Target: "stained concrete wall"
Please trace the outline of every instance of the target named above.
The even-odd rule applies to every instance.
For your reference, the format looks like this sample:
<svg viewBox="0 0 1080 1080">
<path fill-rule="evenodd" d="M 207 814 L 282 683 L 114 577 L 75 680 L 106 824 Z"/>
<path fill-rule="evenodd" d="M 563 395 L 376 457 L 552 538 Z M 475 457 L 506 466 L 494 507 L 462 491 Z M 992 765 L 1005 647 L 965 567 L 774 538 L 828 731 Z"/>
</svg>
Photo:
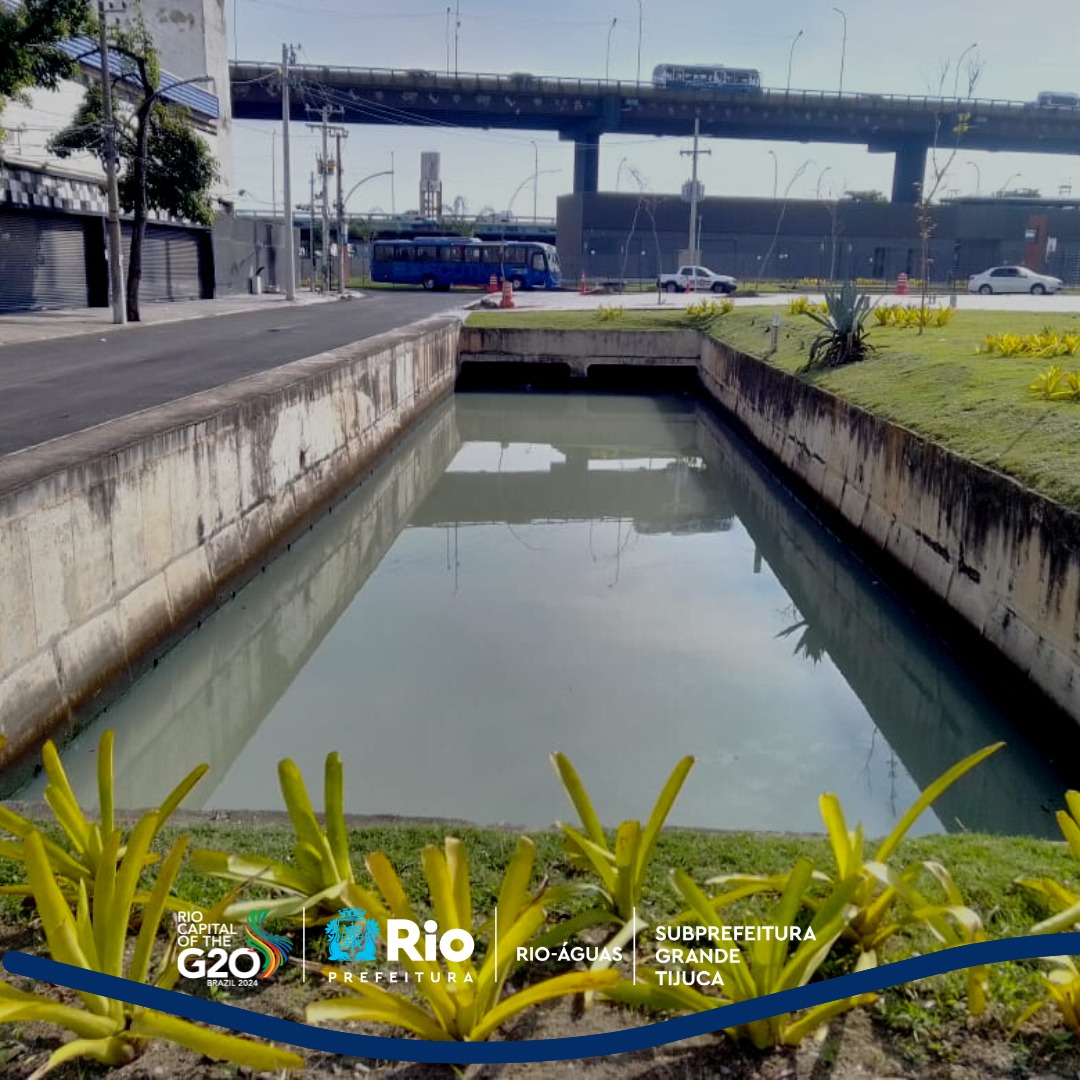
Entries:
<svg viewBox="0 0 1080 1080">
<path fill-rule="evenodd" d="M 0 460 L 0 731 L 9 740 L 0 758 L 2 766 L 89 704 L 119 692 L 216 600 L 228 594 L 331 500 L 346 491 L 425 411 L 451 392 L 455 376 L 460 325 L 456 316 L 439 318 L 322 354 L 32 449 Z"/>
<path fill-rule="evenodd" d="M 684 363 L 692 343 L 699 375 L 708 395 L 741 423 L 755 440 L 869 540 L 894 559 L 1002 653 L 1072 717 L 1080 721 L 1080 515 L 1031 492 L 1010 478 L 975 464 L 786 373 L 695 332 L 543 331 L 465 328 L 461 361 L 557 359 L 583 371 L 592 363 Z"/>
<path fill-rule="evenodd" d="M 462 330 L 461 359 L 468 362 L 504 362 L 559 363 L 568 365 L 573 373 L 582 375 L 593 365 L 675 366 L 697 366 L 701 349 L 698 332 L 691 330 L 667 330 L 645 331 L 606 330 L 478 329 L 465 326 Z"/>
</svg>

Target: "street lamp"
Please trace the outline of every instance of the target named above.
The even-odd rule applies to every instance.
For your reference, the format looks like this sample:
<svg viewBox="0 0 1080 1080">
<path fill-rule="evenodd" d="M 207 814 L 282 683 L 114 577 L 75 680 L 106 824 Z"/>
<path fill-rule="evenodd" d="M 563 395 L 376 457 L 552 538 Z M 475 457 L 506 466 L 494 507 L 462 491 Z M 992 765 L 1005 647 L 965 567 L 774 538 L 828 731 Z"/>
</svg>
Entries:
<svg viewBox="0 0 1080 1080">
<path fill-rule="evenodd" d="M 793 56 L 795 46 L 803 34 L 803 30 L 800 29 L 793 40 L 789 52 L 789 59 L 787 79 L 786 93 L 790 93 Z"/>
<path fill-rule="evenodd" d="M 546 175 L 558 173 L 562 171 L 561 169 L 550 169 L 532 173 L 526 177 L 518 186 L 509 201 L 506 212 L 508 217 L 512 216 L 512 206 L 517 196 L 525 186 L 531 183 L 534 185 L 540 175 Z"/>
<path fill-rule="evenodd" d="M 1009 178 L 1003 185 L 998 194 L 1002 196 L 1006 195 L 1008 186 L 1012 181 L 1020 178 L 1022 174 L 1016 173 L 1009 177 Z"/>
<path fill-rule="evenodd" d="M 620 159 L 617 171 L 616 178 L 616 193 L 620 190 L 621 173 L 628 160 L 627 156 Z"/>
<path fill-rule="evenodd" d="M 843 21 L 843 31 L 841 57 L 840 65 L 839 94 L 843 94 L 843 81 L 846 52 L 847 20 L 845 12 L 839 8 L 834 6 L 832 10 L 838 13 L 841 17 Z"/>
<path fill-rule="evenodd" d="M 612 18 L 607 37 L 607 45 L 605 69 L 605 82 L 610 81 L 610 58 L 612 34 L 617 22 L 617 18 Z"/>
<path fill-rule="evenodd" d="M 773 157 L 774 175 L 773 191 L 772 196 L 774 200 L 777 197 L 778 183 L 778 160 L 775 151 L 770 149 L 766 152 Z"/>
<path fill-rule="evenodd" d="M 957 61 L 956 68 L 954 75 L 954 98 L 959 99 L 959 88 L 958 86 L 962 61 L 967 54 L 977 47 L 977 43 L 973 43 L 964 50 Z"/>
<path fill-rule="evenodd" d="M 539 171 L 538 165 L 539 161 L 538 146 L 536 140 L 530 140 L 534 150 L 533 196 L 533 220 L 534 226 L 537 219 L 538 179 Z"/>
<path fill-rule="evenodd" d="M 641 80 L 641 55 L 643 22 L 643 0 L 638 0 L 639 12 L 639 27 L 637 57 L 637 72 L 636 81 L 640 86 Z"/>
<path fill-rule="evenodd" d="M 831 167 L 826 167 L 819 175 L 816 187 L 816 200 L 820 202 L 821 196 L 821 188 L 822 182 L 826 174 L 831 171 Z"/>
<path fill-rule="evenodd" d="M 981 173 L 978 165 L 974 162 L 970 160 L 964 163 L 975 170 L 976 178 L 976 189 L 975 193 L 977 197 L 981 192 Z"/>
<path fill-rule="evenodd" d="M 384 170 L 367 175 L 359 180 L 349 191 L 342 200 L 342 208 L 344 208 L 355 191 L 361 186 L 368 181 L 378 177 L 392 175 L 392 170 Z"/>
</svg>

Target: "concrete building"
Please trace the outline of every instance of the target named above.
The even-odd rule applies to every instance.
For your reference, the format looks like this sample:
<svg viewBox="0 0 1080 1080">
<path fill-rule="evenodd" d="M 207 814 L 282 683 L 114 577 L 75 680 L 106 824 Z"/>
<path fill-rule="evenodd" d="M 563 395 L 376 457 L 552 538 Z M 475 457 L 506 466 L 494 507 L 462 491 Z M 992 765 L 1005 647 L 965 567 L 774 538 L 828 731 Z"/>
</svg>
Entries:
<svg viewBox="0 0 1080 1080">
<path fill-rule="evenodd" d="M 108 305 L 108 284 L 105 230 L 106 202 L 103 171 L 96 157 L 85 153 L 62 159 L 48 152 L 49 139 L 69 124 L 83 98 L 86 86 L 100 79 L 100 61 L 94 40 L 76 39 L 64 47 L 78 61 L 79 73 L 54 91 L 32 90 L 26 103 L 7 102 L 3 115 L 5 135 L 0 145 L 0 311 Z M 212 230 L 151 212 L 146 239 L 141 295 L 146 301 L 203 298 L 248 290 L 252 276 L 261 269 L 264 284 L 275 285 L 275 247 L 281 240 L 280 229 L 239 221 L 233 215 L 233 144 L 225 15 L 222 0 L 110 0 L 108 18 L 113 24 L 129 27 L 140 19 L 152 35 L 160 59 L 164 100 L 184 106 L 218 163 L 220 175 L 213 192 L 221 211 Z M 117 84 L 120 98 L 127 97 L 123 82 Z M 111 65 L 119 75 L 119 61 L 114 55 Z M 11 8 L 15 0 L 0 0 Z"/>
<path fill-rule="evenodd" d="M 882 202 L 707 198 L 698 203 L 701 263 L 750 283 L 757 278 L 812 279 L 864 278 L 891 281 L 902 271 L 916 277 L 921 271 L 920 232 L 917 209 L 910 205 Z M 1069 284 L 1080 284 L 1080 199 L 970 198 L 934 206 L 930 248 L 930 278 L 937 283 L 964 277 L 997 264 L 1015 263 L 1062 277 Z M 689 238 L 689 206 L 677 195 L 595 193 L 563 196 L 558 201 L 557 244 L 566 278 L 574 281 L 583 269 L 590 279 L 650 278 L 673 269 Z"/>
</svg>

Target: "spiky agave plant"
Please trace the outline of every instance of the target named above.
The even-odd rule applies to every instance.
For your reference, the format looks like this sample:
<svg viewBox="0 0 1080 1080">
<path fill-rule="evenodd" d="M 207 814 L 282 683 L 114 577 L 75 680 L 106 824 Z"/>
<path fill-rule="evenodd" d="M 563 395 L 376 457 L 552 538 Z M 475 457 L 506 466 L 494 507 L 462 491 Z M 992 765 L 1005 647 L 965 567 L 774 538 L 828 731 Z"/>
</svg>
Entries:
<svg viewBox="0 0 1080 1080">
<path fill-rule="evenodd" d="M 802 370 L 810 371 L 839 366 L 863 360 L 873 348 L 867 341 L 866 321 L 872 309 L 871 299 L 867 293 L 859 293 L 854 282 L 848 280 L 837 290 L 826 289 L 825 294 L 826 312 L 822 314 L 808 309 L 806 314 L 825 328 L 811 343 L 808 362 Z"/>
</svg>

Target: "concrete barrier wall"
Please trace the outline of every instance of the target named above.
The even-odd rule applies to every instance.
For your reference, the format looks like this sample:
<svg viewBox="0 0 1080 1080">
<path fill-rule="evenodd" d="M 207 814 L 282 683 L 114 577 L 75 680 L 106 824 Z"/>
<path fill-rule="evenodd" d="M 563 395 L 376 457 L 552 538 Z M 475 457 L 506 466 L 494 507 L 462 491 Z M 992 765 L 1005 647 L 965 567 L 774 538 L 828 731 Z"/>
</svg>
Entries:
<svg viewBox="0 0 1080 1080">
<path fill-rule="evenodd" d="M 724 409 L 734 414 L 755 438 L 853 526 L 902 565 L 994 645 L 1073 718 L 1080 720 L 1080 515 L 1026 489 L 1012 479 L 971 462 L 786 373 L 704 338 L 700 374 L 707 390 Z"/>
<path fill-rule="evenodd" d="M 205 610 L 236 587 L 321 508 L 354 485 L 400 435 L 454 387 L 460 320 L 443 317 L 316 356 L 0 460 L 0 733 L 8 737 L 0 762 L 8 762 L 104 693 L 120 693 L 164 647 L 188 629 Z"/>
<path fill-rule="evenodd" d="M 1080 721 L 1080 515 L 1030 491 L 1010 478 L 975 464 L 759 360 L 737 352 L 694 331 L 549 331 L 465 328 L 461 360 L 560 360 L 584 370 L 592 363 L 654 364 L 695 363 L 707 393 L 727 412 L 735 416 L 754 439 L 868 539 L 885 551 L 980 633 L 1072 717 Z"/>
<path fill-rule="evenodd" d="M 521 362 L 566 364 L 574 373 L 583 375 L 591 365 L 676 366 L 697 366 L 700 354 L 699 333 L 693 330 L 556 330 L 500 328 L 466 328 L 462 329 L 461 360 L 469 362 Z"/>
</svg>

